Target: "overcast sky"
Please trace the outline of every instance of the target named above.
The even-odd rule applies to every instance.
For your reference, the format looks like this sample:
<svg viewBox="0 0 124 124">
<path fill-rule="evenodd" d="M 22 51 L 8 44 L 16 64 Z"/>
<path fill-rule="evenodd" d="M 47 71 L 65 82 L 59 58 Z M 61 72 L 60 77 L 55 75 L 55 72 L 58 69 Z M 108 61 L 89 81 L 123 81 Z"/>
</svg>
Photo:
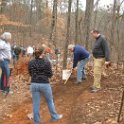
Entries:
<svg viewBox="0 0 124 124">
<path fill-rule="evenodd" d="M 99 5 L 99 7 L 101 7 L 106 9 L 107 7 L 107 5 L 112 5 L 114 1 L 115 0 L 100 0 Z M 61 11 L 66 12 L 68 11 L 68 7 L 67 3 L 63 2 L 62 1 L 61 7 Z M 79 0 L 80 5 L 79 3 L 79 5 L 81 9 L 85 10 L 86 6 L 86 0 Z M 73 1 L 72 7 L 72 11 L 75 11 L 75 4 Z M 47 0 L 51 3 L 52 2 L 53 4 L 53 0 Z M 122 6 L 124 10 L 124 2 Z M 94 4 L 96 1 L 98 0 L 94 0 Z M 119 1 L 124 1 L 122 0 L 121 0 Z M 58 9 L 58 11 L 59 11 L 59 10 Z"/>
<path fill-rule="evenodd" d="M 100 0 L 99 5 L 99 6 L 103 7 L 114 3 L 114 0 Z M 85 8 L 86 2 L 86 0 L 80 0 L 82 3 Z M 120 0 L 121 3 L 123 0 Z M 97 0 L 94 1 L 96 2 Z M 124 2 L 123 5 L 124 7 Z"/>
<path fill-rule="evenodd" d="M 104 7 L 113 3 L 113 0 L 100 0 L 99 5 L 100 7 Z M 85 8 L 86 4 L 86 0 L 80 0 L 81 4 L 82 2 L 83 8 Z M 94 1 L 96 2 L 97 0 Z"/>
<path fill-rule="evenodd" d="M 113 0 L 100 0 L 99 5 L 101 6 L 108 5 L 113 3 Z M 96 3 L 96 0 L 95 1 Z"/>
<path fill-rule="evenodd" d="M 99 5 L 101 7 L 106 8 L 106 6 L 112 4 L 113 2 L 113 0 L 100 0 Z M 79 0 L 80 5 L 79 3 L 80 9 L 81 7 L 84 11 L 85 10 L 86 4 L 86 0 Z M 60 7 L 62 8 L 63 12 L 67 12 L 67 5 L 65 9 L 65 3 L 63 1 L 63 6 Z M 73 2 L 72 6 L 72 10 L 75 10 L 75 4 Z M 95 0 L 94 4 L 96 1 L 98 0 Z M 50 1 L 52 0 L 48 0 Z"/>
</svg>

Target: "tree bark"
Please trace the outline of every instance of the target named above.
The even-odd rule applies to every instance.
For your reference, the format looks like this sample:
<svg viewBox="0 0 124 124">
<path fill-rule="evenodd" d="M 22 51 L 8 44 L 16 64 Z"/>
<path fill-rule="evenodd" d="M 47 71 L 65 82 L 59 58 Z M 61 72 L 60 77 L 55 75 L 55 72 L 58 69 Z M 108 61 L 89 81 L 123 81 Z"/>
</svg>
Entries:
<svg viewBox="0 0 124 124">
<path fill-rule="evenodd" d="M 89 43 L 89 40 L 90 28 L 92 20 L 92 14 L 93 10 L 94 0 L 86 0 L 86 8 L 84 22 L 83 28 L 84 30 L 83 29 L 84 34 L 83 32 L 84 36 L 85 46 L 88 50 Z"/>
<path fill-rule="evenodd" d="M 30 37 L 32 34 L 32 22 L 33 10 L 33 2 L 35 1 L 31 0 L 30 13 Z"/>
<path fill-rule="evenodd" d="M 70 39 L 70 28 L 71 24 L 70 26 L 71 18 L 71 10 L 72 0 L 69 0 L 68 3 L 69 4 L 68 9 L 68 13 L 67 26 L 66 40 L 65 44 L 64 53 L 63 65 L 63 69 L 66 69 L 67 67 L 67 60 L 68 50 L 68 46 Z"/>
<path fill-rule="evenodd" d="M 111 46 L 115 45 L 114 44 L 114 39 L 115 39 L 113 34 L 115 33 L 116 19 L 116 10 L 117 0 L 114 0 L 113 8 L 112 17 L 111 30 L 111 34 L 110 38 Z M 112 51 L 112 48 L 111 49 Z"/>
<path fill-rule="evenodd" d="M 42 7 L 42 0 L 35 0 L 36 4 L 37 12 L 37 19 L 40 20 L 42 16 L 42 9 L 41 11 Z"/>
<path fill-rule="evenodd" d="M 77 0 L 76 5 L 75 20 L 75 44 L 79 43 L 78 42 L 79 29 L 78 23 L 79 13 L 79 0 Z"/>
<path fill-rule="evenodd" d="M 94 6 L 95 9 L 94 14 L 94 28 L 97 28 L 97 24 L 96 26 L 97 22 L 97 18 L 98 10 L 97 11 L 100 0 L 97 0 Z"/>
<path fill-rule="evenodd" d="M 54 0 L 53 5 L 52 18 L 51 24 L 50 35 L 49 40 L 52 41 L 53 44 L 56 49 L 56 35 L 57 21 L 57 0 Z"/>
</svg>

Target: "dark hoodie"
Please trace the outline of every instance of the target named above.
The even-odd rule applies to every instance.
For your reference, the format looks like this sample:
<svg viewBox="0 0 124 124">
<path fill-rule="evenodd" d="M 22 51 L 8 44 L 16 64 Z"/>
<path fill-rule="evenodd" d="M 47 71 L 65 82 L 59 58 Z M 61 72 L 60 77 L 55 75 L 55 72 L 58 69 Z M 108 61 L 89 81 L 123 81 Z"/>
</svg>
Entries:
<svg viewBox="0 0 124 124">
<path fill-rule="evenodd" d="M 49 78 L 51 78 L 53 74 L 52 73 L 51 65 L 50 62 L 44 59 L 35 59 L 29 62 L 29 64 L 28 69 L 29 73 L 31 76 L 31 82 L 34 83 L 49 83 Z"/>
</svg>

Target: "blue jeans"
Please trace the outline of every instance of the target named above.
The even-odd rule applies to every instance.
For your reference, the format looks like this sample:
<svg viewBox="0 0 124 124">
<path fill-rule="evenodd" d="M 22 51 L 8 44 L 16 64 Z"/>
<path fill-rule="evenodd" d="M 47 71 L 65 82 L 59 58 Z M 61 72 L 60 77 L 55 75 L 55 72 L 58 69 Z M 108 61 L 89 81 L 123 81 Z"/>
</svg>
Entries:
<svg viewBox="0 0 124 124">
<path fill-rule="evenodd" d="M 1 84 L 0 88 L 1 90 L 9 92 L 9 86 L 10 88 L 9 83 L 10 70 L 8 66 L 9 62 L 9 60 L 3 60 L 5 61 L 0 61 L 0 66 L 2 70 L 1 79 L 0 84 Z"/>
<path fill-rule="evenodd" d="M 81 60 L 77 67 L 77 81 L 83 81 L 81 80 L 86 78 L 85 73 L 85 65 L 88 63 L 89 59 L 90 58 L 86 58 L 82 60 Z"/>
<path fill-rule="evenodd" d="M 34 124 L 40 124 L 40 104 L 41 96 L 44 96 L 46 100 L 51 116 L 52 120 L 54 120 L 58 119 L 58 115 L 55 109 L 54 103 L 53 100 L 52 90 L 50 84 L 47 84 L 43 83 L 45 84 L 41 83 L 43 84 L 33 83 L 31 85 L 31 89 L 33 102 L 33 106 L 34 120 Z"/>
</svg>

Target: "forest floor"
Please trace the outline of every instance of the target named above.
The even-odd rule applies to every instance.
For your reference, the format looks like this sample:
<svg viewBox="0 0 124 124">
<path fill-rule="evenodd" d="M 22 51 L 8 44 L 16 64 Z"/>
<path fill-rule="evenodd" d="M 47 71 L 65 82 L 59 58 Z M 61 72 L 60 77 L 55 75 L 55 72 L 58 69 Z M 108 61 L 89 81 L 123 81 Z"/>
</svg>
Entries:
<svg viewBox="0 0 124 124">
<path fill-rule="evenodd" d="M 107 77 L 103 77 L 102 80 L 102 90 L 96 93 L 91 93 L 89 89 L 93 82 L 93 76 L 89 75 L 87 76 L 87 80 L 82 83 L 83 84 L 77 85 L 73 83 L 76 81 L 75 76 L 72 76 L 65 86 L 62 81 L 58 82 L 58 84 L 54 84 L 52 85 L 55 104 L 58 113 L 59 113 L 64 115 L 63 119 L 53 123 L 56 124 L 117 124 L 117 118 L 119 110 L 123 88 L 124 82 L 124 75 L 119 71 L 121 70 L 113 69 L 109 69 L 108 71 L 109 75 Z M 0 124 L 33 124 L 33 120 L 29 120 L 27 116 L 30 113 L 32 113 L 32 101 L 28 83 L 27 83 L 23 80 L 19 87 L 13 89 L 14 93 L 5 97 L 1 92 L 0 95 Z M 48 109 L 46 103 L 44 99 L 42 99 L 41 106 L 41 116 L 42 124 L 54 124 L 50 121 L 50 117 Z M 121 120 L 120 124 L 124 124 L 123 114 Z"/>
</svg>

